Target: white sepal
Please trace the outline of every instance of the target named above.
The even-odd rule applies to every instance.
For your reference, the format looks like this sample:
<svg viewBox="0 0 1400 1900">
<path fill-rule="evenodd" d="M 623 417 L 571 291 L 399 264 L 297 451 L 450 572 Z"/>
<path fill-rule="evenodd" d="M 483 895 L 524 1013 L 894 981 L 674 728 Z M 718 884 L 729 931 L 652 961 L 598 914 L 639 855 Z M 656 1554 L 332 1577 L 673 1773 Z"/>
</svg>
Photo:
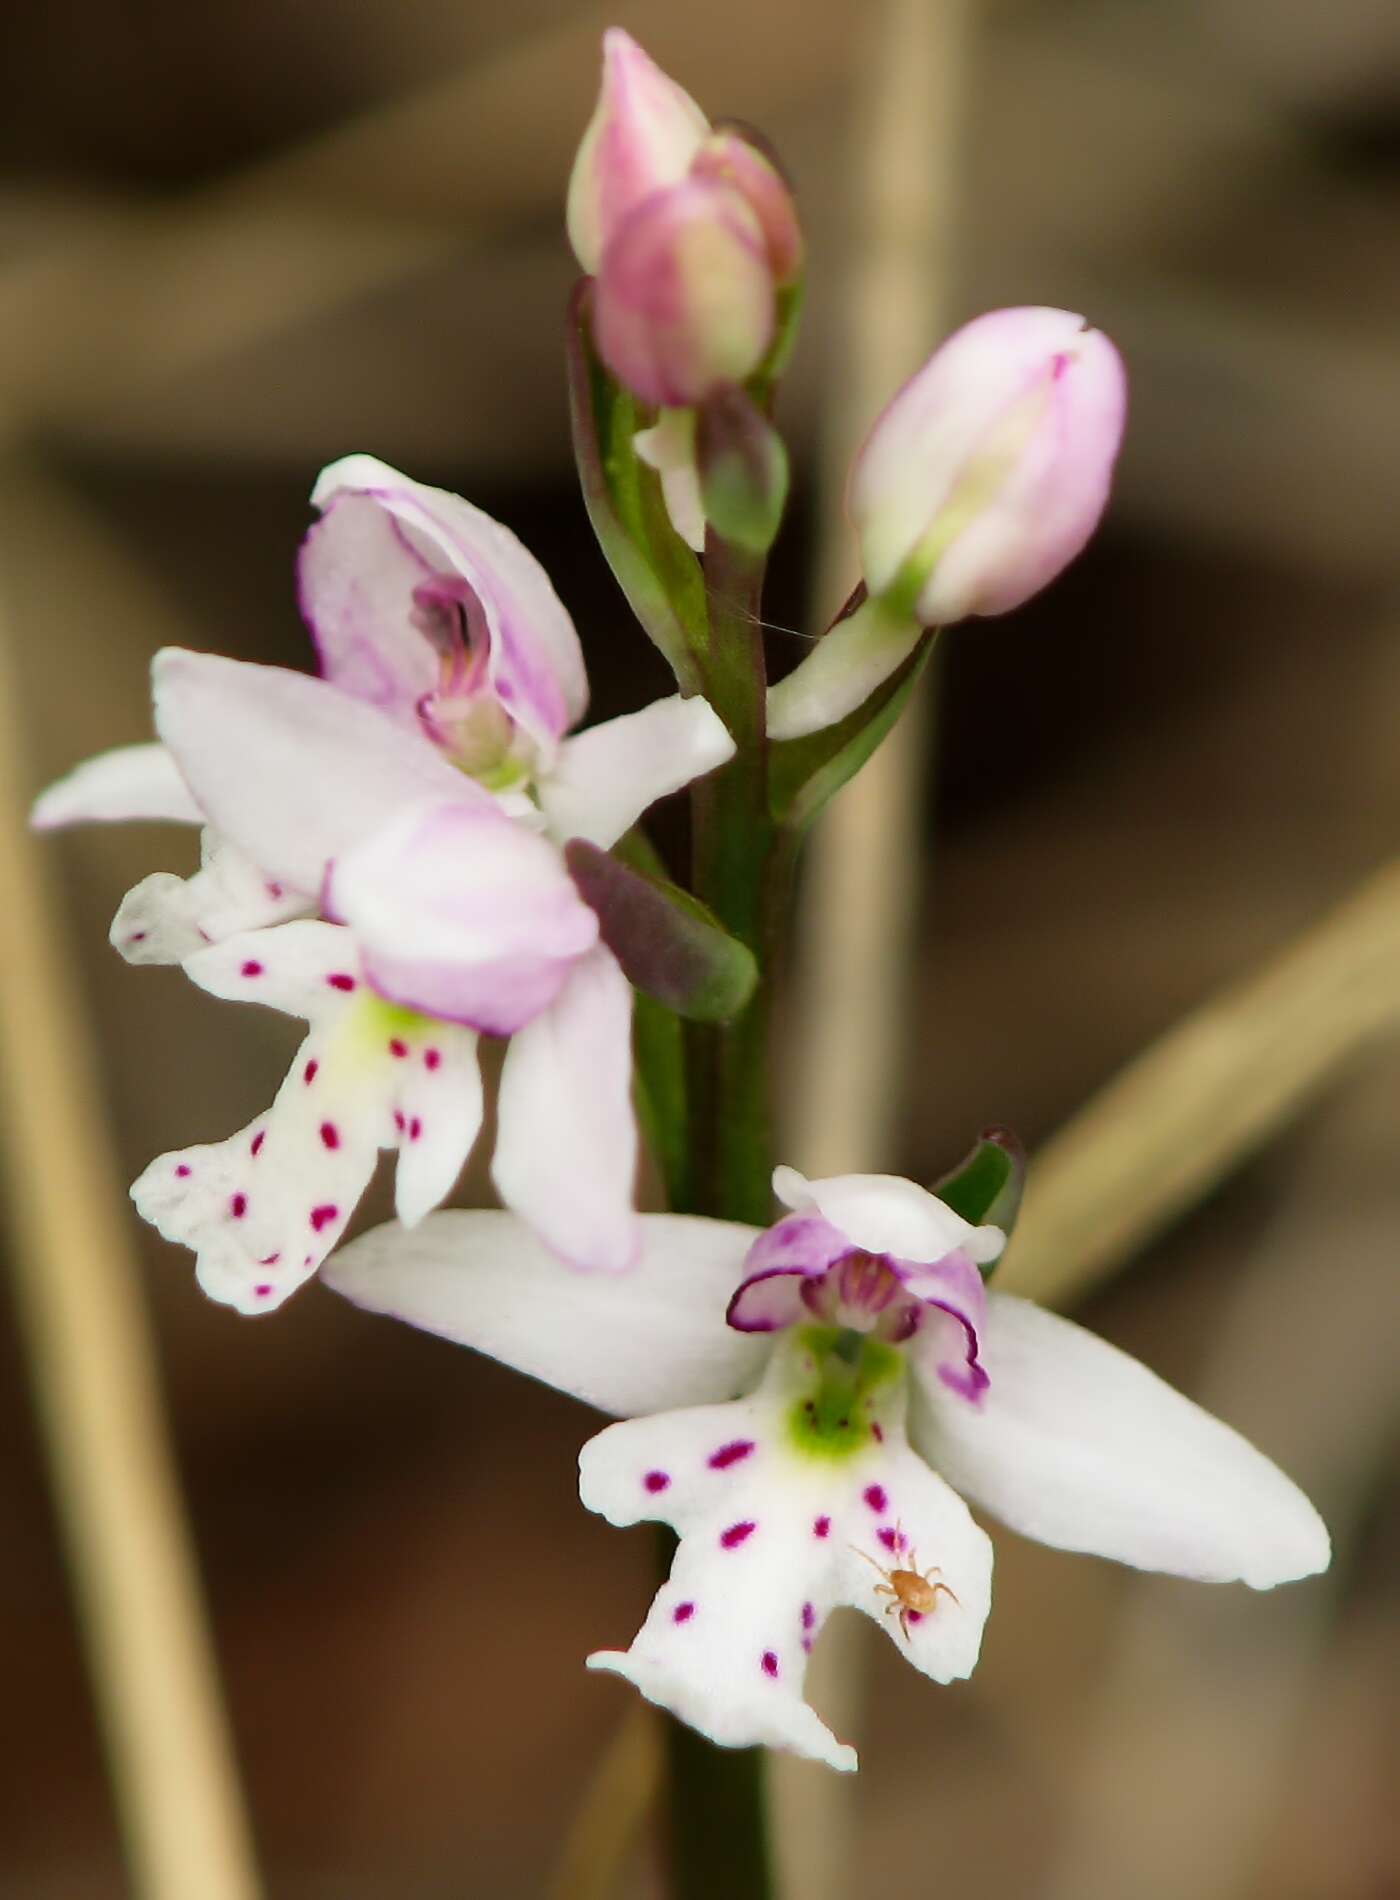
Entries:
<svg viewBox="0 0 1400 1900">
<path fill-rule="evenodd" d="M 1240 1581 L 1264 1589 L 1325 1570 L 1331 1553 L 1326 1527 L 1304 1494 L 1261 1452 L 1126 1353 L 1074 1324 L 1019 1298 L 991 1292 L 981 1348 L 991 1385 L 975 1408 L 925 1377 L 911 1416 L 911 1434 L 918 1450 L 962 1492 L 1023 1534 L 1056 1547 L 1093 1553 L 1144 1568 L 1206 1581 Z"/>
<path fill-rule="evenodd" d="M 734 1332 L 722 1320 L 755 1230 L 701 1217 L 642 1215 L 643 1250 L 635 1267 L 625 1274 L 580 1275 L 563 1264 L 516 1214 L 494 1210 L 433 1214 L 412 1234 L 393 1224 L 377 1227 L 341 1249 L 328 1261 L 321 1276 L 329 1287 L 366 1310 L 386 1314 L 487 1354 L 607 1412 L 627 1416 L 741 1393 L 755 1381 L 769 1352 L 768 1341 Z"/>
<path fill-rule="evenodd" d="M 115 822 L 146 819 L 199 824 L 202 814 L 168 749 L 157 742 L 118 747 L 85 760 L 39 795 L 31 811 L 31 822 L 36 829 L 50 829 L 82 822 Z"/>
</svg>

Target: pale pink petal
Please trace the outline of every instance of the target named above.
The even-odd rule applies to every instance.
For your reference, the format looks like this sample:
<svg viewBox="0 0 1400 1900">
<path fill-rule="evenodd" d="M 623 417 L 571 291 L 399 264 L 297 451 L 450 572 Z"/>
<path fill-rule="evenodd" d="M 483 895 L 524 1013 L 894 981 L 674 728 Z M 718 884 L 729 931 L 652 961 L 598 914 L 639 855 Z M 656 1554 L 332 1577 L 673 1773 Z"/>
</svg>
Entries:
<svg viewBox="0 0 1400 1900">
<path fill-rule="evenodd" d="M 744 382 L 756 369 L 772 341 L 775 324 L 774 284 L 760 223 L 746 201 L 733 190 L 709 180 L 690 178 L 645 197 L 619 224 L 603 252 L 593 296 L 594 335 L 600 357 L 616 378 L 645 401 L 663 407 L 701 404 L 718 391 Z"/>
<path fill-rule="evenodd" d="M 801 1267 L 770 1267 L 748 1275 L 730 1301 L 727 1317 L 730 1326 L 743 1333 L 764 1334 L 780 1330 L 810 1316 L 802 1298 L 804 1285 L 810 1277 Z"/>
<path fill-rule="evenodd" d="M 965 1250 L 958 1248 L 933 1263 L 895 1262 L 894 1266 L 906 1295 L 920 1302 L 917 1328 L 909 1349 L 911 1358 L 963 1401 L 980 1404 L 988 1385 L 988 1374 L 981 1360 L 981 1337 L 986 1325 L 986 1288 L 979 1270 Z"/>
<path fill-rule="evenodd" d="M 458 495 L 418 483 L 372 457 L 352 454 L 324 470 L 313 491 L 312 504 L 328 511 L 306 541 L 299 580 L 303 610 L 317 643 L 326 677 L 354 692 L 366 688 L 385 697 L 396 715 L 407 720 L 423 664 L 410 647 L 414 638 L 431 661 L 431 646 L 412 624 L 413 590 L 445 577 L 465 581 L 481 607 L 487 632 L 487 685 L 503 708 L 549 758 L 559 738 L 587 709 L 587 680 L 577 633 L 542 566 L 511 531 Z M 437 669 L 431 665 L 422 693 L 433 685 Z M 381 522 L 368 526 L 369 510 L 380 512 Z"/>
<path fill-rule="evenodd" d="M 297 594 L 302 615 L 315 645 L 322 677 L 345 693 L 372 706 L 422 737 L 418 703 L 439 686 L 440 663 L 431 643 L 414 620 L 413 590 L 425 580 L 425 565 L 392 514 L 375 497 L 352 490 L 330 490 L 321 503 L 325 511 L 304 538 L 297 560 Z"/>
<path fill-rule="evenodd" d="M 576 156 L 568 187 L 566 216 L 569 239 L 583 271 L 595 273 L 605 244 L 621 219 L 649 193 L 684 178 L 709 129 L 707 118 L 693 99 L 652 61 L 632 37 L 615 26 L 603 34 L 603 73 L 599 99 Z"/>
<path fill-rule="evenodd" d="M 512 1038 L 502 1073 L 493 1178 L 505 1204 L 523 1217 L 550 1247 L 573 1265 L 615 1270 L 635 1264 L 641 1233 L 632 1207 L 638 1140 L 631 1098 L 631 990 L 614 957 L 600 946 L 577 964 L 554 1004 Z"/>
<path fill-rule="evenodd" d="M 336 862 L 327 885 L 327 909 L 353 927 L 374 986 L 392 1001 L 495 1034 L 507 1034 L 535 1018 L 558 994 L 576 960 L 598 940 L 598 920 L 579 895 L 555 846 L 500 813 L 491 802 L 480 808 L 456 802 L 412 810 Z"/>
<path fill-rule="evenodd" d="M 842 1232 L 816 1214 L 791 1214 L 759 1234 L 745 1260 L 745 1277 L 729 1306 L 728 1323 L 742 1331 L 763 1333 L 779 1330 L 809 1315 L 802 1291 L 806 1281 L 821 1277 L 832 1264 L 851 1251 L 851 1242 Z"/>
</svg>

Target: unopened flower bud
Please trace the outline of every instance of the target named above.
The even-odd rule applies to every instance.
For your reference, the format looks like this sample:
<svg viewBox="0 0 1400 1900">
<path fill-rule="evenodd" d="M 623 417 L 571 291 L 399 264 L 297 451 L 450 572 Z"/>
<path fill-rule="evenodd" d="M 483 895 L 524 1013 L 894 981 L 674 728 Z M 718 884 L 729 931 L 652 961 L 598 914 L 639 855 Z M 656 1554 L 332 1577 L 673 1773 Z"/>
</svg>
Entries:
<svg viewBox="0 0 1400 1900">
<path fill-rule="evenodd" d="M 683 180 L 710 126 L 692 98 L 670 79 L 622 28 L 611 28 L 603 35 L 603 77 L 597 106 L 579 147 L 568 187 L 567 226 L 570 242 L 584 271 L 596 274 L 606 244 L 622 220 L 645 196 Z"/>
<path fill-rule="evenodd" d="M 792 283 L 801 275 L 804 253 L 803 238 L 792 193 L 779 167 L 756 142 L 757 135 L 727 125 L 714 131 L 699 148 L 690 175 L 716 180 L 739 192 L 756 215 L 762 230 L 775 283 L 780 289 Z"/>
<path fill-rule="evenodd" d="M 849 500 L 869 592 L 926 626 L 1010 610 L 1050 581 L 1084 547 L 1104 507 L 1124 422 L 1126 390 L 1123 366 L 1114 345 L 1075 314 L 1050 308 L 1014 308 L 986 314 L 955 333 L 896 395 L 872 430 L 853 467 Z"/>
<path fill-rule="evenodd" d="M 672 408 L 696 405 L 720 389 L 743 382 L 763 359 L 775 331 L 775 300 L 772 274 L 760 221 L 738 192 L 711 180 L 692 179 L 653 194 L 632 210 L 609 240 L 599 269 L 594 306 L 595 339 L 601 357 L 618 380 L 645 401 Z"/>
</svg>

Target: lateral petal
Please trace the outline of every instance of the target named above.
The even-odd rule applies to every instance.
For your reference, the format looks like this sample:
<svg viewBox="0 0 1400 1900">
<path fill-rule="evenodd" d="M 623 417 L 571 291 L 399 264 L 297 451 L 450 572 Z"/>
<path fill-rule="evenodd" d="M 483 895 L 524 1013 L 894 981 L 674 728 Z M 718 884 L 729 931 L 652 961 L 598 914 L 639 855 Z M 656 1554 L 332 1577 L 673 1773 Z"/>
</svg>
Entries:
<svg viewBox="0 0 1400 1900">
<path fill-rule="evenodd" d="M 617 717 L 563 742 L 554 772 L 540 781 L 540 799 L 550 833 L 561 842 L 579 836 L 604 849 L 614 844 L 655 801 L 682 788 L 732 758 L 735 744 L 720 718 L 703 698 L 670 696 L 634 713 Z"/>
<path fill-rule="evenodd" d="M 641 1232 L 632 1206 L 638 1137 L 632 1103 L 631 990 L 614 957 L 600 946 L 578 962 L 553 1005 L 526 1025 L 512 1039 L 502 1072 L 493 1178 L 505 1204 L 524 1217 L 549 1246 L 576 1266 L 618 1271 L 636 1263 Z"/>
</svg>

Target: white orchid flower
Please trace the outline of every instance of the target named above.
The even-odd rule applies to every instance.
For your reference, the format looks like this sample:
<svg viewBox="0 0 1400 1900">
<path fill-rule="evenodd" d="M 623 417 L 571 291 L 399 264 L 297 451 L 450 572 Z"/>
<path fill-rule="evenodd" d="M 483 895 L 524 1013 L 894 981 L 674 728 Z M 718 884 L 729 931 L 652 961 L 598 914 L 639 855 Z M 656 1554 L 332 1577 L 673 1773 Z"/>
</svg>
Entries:
<svg viewBox="0 0 1400 1900">
<path fill-rule="evenodd" d="M 271 1311 L 318 1266 L 344 1229 L 382 1146 L 399 1150 L 398 1209 L 405 1222 L 420 1218 L 449 1191 L 482 1123 L 477 1035 L 508 1036 L 492 1175 L 503 1198 L 574 1264 L 615 1269 L 630 1265 L 639 1241 L 631 1200 L 637 1141 L 631 1098 L 631 989 L 564 863 L 563 841 L 611 846 L 654 800 L 728 759 L 734 744 L 707 702 L 672 698 L 572 737 L 588 693 L 576 632 L 541 567 L 509 532 L 460 498 L 413 483 L 369 457 L 351 457 L 323 473 L 313 498 L 324 511 L 302 548 L 298 592 L 320 656 L 321 678 L 171 648 L 153 666 L 157 745 L 122 748 L 82 766 L 37 802 L 37 825 L 150 816 L 204 824 L 204 868 L 187 880 L 157 873 L 126 896 L 112 933 L 133 961 L 180 961 L 204 988 L 305 1016 L 312 1030 L 270 1112 L 233 1138 L 161 1156 L 133 1188 L 140 1209 L 167 1236 L 194 1248 L 205 1290 L 247 1312 Z"/>
<path fill-rule="evenodd" d="M 439 1213 L 412 1234 L 381 1227 L 336 1254 L 324 1276 L 345 1297 L 489 1353 L 623 1418 L 586 1444 L 580 1459 L 582 1501 L 617 1525 L 666 1522 L 681 1539 L 670 1574 L 630 1647 L 590 1657 L 720 1744 L 781 1746 L 847 1771 L 857 1761 L 802 1697 L 807 1658 L 831 1610 L 849 1606 L 871 1617 L 918 1670 L 943 1683 L 973 1671 L 991 1598 L 992 1546 L 964 1499 L 1041 1542 L 1204 1581 L 1240 1580 L 1260 1590 L 1323 1570 L 1331 1554 L 1326 1529 L 1305 1496 L 1259 1451 L 1120 1350 L 1024 1300 L 984 1290 L 981 1272 L 1003 1245 L 999 1229 L 972 1226 L 931 1193 L 891 1176 L 847 1176 L 812 1182 L 779 1168 L 774 1187 L 792 1212 L 765 1232 L 699 1217 L 644 1216 L 641 1262 L 631 1275 L 605 1281 L 563 1275 L 520 1223 L 503 1214 Z"/>
<path fill-rule="evenodd" d="M 732 757 L 733 741 L 706 700 L 673 696 L 576 734 L 589 694 L 577 632 L 542 567 L 511 531 L 457 495 L 419 484 L 372 457 L 353 454 L 322 471 L 311 496 L 321 515 L 302 543 L 297 569 L 297 595 L 317 652 L 321 681 L 318 700 L 300 700 L 319 732 L 332 732 L 344 700 L 358 701 L 420 749 L 422 776 L 437 788 L 469 778 L 490 792 L 504 810 L 560 843 L 576 837 L 609 846 L 652 804 Z M 111 928 L 113 944 L 132 962 L 176 962 L 231 933 L 317 912 L 320 886 L 294 886 L 239 848 L 233 835 L 215 825 L 205 838 L 202 870 L 186 881 L 158 872 L 128 893 Z M 85 762 L 39 797 L 32 820 L 41 830 L 82 822 L 151 819 L 209 825 L 211 819 L 182 763 L 165 744 L 124 746 Z M 241 698 L 276 695 L 282 670 L 242 665 Z M 371 728 L 346 716 L 345 736 L 366 736 Z M 224 661 L 214 678 L 232 683 L 238 663 Z M 254 754 L 241 760 L 239 779 L 256 774 Z"/>
</svg>

